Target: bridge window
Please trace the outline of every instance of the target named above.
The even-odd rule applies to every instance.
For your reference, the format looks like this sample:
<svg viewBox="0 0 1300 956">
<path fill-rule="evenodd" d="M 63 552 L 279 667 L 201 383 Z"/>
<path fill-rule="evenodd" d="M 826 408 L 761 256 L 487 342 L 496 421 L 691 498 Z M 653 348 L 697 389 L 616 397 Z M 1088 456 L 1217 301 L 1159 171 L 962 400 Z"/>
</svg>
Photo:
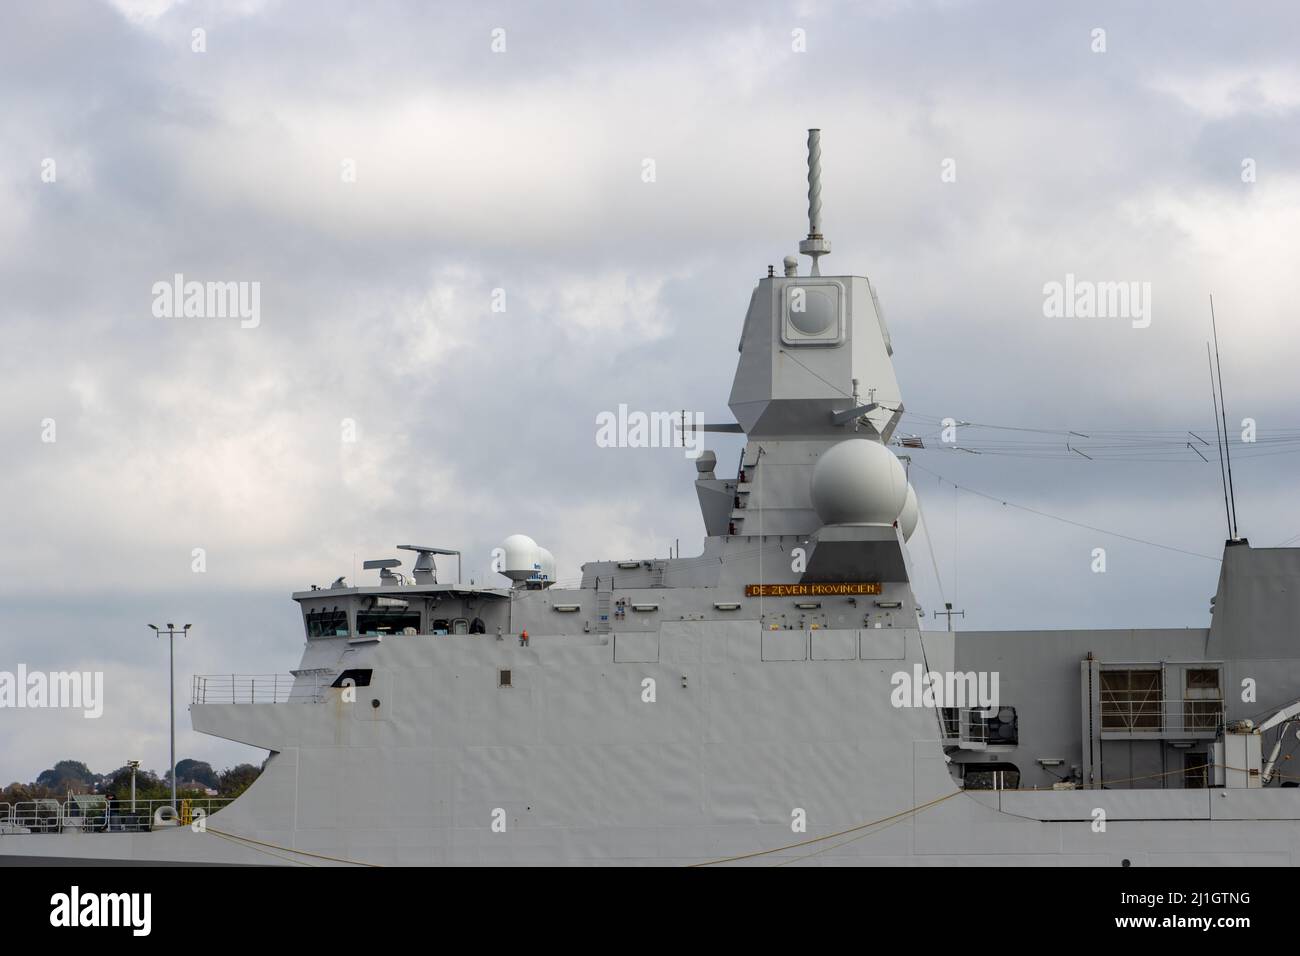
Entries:
<svg viewBox="0 0 1300 956">
<path fill-rule="evenodd" d="M 349 635 L 347 615 L 346 611 L 336 607 L 328 609 L 316 609 L 308 612 L 306 616 L 308 637 L 312 638 L 341 636 Z"/>
<path fill-rule="evenodd" d="M 413 634 L 418 633 L 420 624 L 420 611 L 402 607 L 377 607 L 363 611 L 357 611 L 357 635 L 403 634 L 408 631 Z"/>
</svg>

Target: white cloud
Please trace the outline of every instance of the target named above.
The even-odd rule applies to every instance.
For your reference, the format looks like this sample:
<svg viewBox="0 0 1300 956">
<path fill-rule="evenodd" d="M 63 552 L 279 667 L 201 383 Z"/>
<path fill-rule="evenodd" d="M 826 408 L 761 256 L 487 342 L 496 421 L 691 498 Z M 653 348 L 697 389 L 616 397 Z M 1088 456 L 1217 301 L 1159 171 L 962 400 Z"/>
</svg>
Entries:
<svg viewBox="0 0 1300 956">
<path fill-rule="evenodd" d="M 1300 107 L 1300 71 L 1289 65 L 1272 65 L 1228 68 L 1211 68 L 1193 73 L 1159 73 L 1147 81 L 1151 89 L 1175 98 L 1186 107 L 1208 120 L 1221 120 L 1244 115 L 1282 116 Z"/>
<path fill-rule="evenodd" d="M 184 0 L 108 0 L 109 5 L 134 24 L 145 25 L 157 20 L 176 7 L 184 5 Z"/>
</svg>

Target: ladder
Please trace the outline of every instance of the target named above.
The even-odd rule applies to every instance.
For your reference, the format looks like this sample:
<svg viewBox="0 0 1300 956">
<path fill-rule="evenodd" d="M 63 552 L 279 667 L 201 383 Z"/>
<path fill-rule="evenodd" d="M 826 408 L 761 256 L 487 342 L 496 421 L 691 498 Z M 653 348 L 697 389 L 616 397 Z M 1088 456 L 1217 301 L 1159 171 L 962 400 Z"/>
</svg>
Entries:
<svg viewBox="0 0 1300 956">
<path fill-rule="evenodd" d="M 610 617 L 611 612 L 612 580 L 604 584 L 598 576 L 597 581 L 596 610 L 597 621 L 596 626 L 596 633 L 601 634 L 609 633 L 612 628 Z"/>
</svg>

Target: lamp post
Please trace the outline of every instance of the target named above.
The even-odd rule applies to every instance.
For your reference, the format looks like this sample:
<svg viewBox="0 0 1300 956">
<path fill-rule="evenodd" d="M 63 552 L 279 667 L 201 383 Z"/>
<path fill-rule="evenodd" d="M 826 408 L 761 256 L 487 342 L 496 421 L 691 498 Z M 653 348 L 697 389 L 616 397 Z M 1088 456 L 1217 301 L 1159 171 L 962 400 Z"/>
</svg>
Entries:
<svg viewBox="0 0 1300 956">
<path fill-rule="evenodd" d="M 128 760 L 127 764 L 131 771 L 131 810 L 134 815 L 136 809 L 136 774 L 140 764 L 140 760 Z"/>
<path fill-rule="evenodd" d="M 177 791 L 175 745 L 174 677 L 174 637 L 179 634 L 187 634 L 192 625 L 188 624 L 178 631 L 169 621 L 165 631 L 152 624 L 147 625 L 159 636 L 166 634 L 169 638 L 169 676 L 170 746 L 171 778 L 171 804 L 174 812 L 177 808 Z"/>
</svg>

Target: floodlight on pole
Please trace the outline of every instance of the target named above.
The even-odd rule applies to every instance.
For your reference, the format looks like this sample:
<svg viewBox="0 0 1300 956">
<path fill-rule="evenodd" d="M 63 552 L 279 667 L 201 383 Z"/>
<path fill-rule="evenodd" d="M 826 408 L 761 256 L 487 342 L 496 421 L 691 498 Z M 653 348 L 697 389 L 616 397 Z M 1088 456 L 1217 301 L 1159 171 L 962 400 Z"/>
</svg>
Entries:
<svg viewBox="0 0 1300 956">
<path fill-rule="evenodd" d="M 169 622 L 165 631 L 152 624 L 147 625 L 160 637 L 166 634 L 169 638 L 169 702 L 170 724 L 171 803 L 173 811 L 177 813 L 177 783 L 175 749 L 175 717 L 174 694 L 174 637 L 179 634 L 188 634 L 190 627 L 189 623 L 181 630 L 177 630 L 173 624 Z"/>
</svg>

